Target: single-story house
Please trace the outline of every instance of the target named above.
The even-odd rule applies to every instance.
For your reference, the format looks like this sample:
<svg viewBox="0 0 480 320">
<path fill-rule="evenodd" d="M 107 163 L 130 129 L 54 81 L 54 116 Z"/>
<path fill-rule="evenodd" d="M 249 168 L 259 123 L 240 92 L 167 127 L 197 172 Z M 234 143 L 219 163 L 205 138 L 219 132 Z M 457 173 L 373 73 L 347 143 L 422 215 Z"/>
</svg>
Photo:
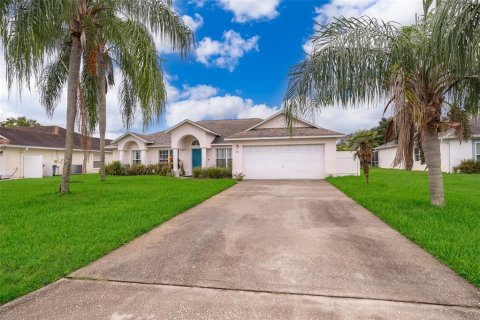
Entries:
<svg viewBox="0 0 480 320">
<path fill-rule="evenodd" d="M 330 175 L 347 174 L 358 174 L 358 165 L 351 155 L 349 167 L 337 168 L 336 141 L 345 135 L 318 126 L 302 119 L 296 119 L 292 131 L 286 128 L 285 113 L 281 111 L 266 119 L 253 118 L 249 119 L 215 120 L 194 121 L 185 120 L 164 131 L 146 135 L 132 132 L 128 132 L 115 139 L 108 148 L 113 150 L 113 158 L 124 164 L 147 164 L 173 162 L 174 173 L 178 175 L 182 166 L 187 176 L 192 174 L 192 167 L 231 167 L 233 173 L 243 173 L 246 179 L 322 179 Z M 344 154 L 341 163 L 345 163 Z"/>
<path fill-rule="evenodd" d="M 451 173 L 455 171 L 453 168 L 459 165 L 462 160 L 469 159 L 473 159 L 480 160 L 480 121 L 475 119 L 472 123 L 472 138 L 467 141 L 459 141 L 452 132 L 447 132 L 441 135 L 440 136 L 441 167 L 443 172 Z M 378 167 L 383 168 L 392 168 L 397 149 L 397 144 L 394 142 L 390 142 L 375 148 L 378 159 Z M 426 170 L 426 165 L 421 163 L 419 148 L 415 144 L 414 149 L 414 159 L 413 170 Z M 396 167 L 403 170 L 404 167 L 404 163 Z"/>
<path fill-rule="evenodd" d="M 62 174 L 65 143 L 65 129 L 58 126 L 37 126 L 28 128 L 18 127 L 0 127 L 0 178 L 34 178 Z M 74 139 L 74 148 L 72 162 L 72 173 L 82 173 L 84 160 L 85 151 L 82 146 L 82 135 L 75 132 Z M 94 173 L 99 171 L 99 138 L 91 138 L 91 146 L 86 169 L 86 173 Z M 112 153 L 109 149 L 106 153 L 106 162 L 110 162 L 112 158 Z M 110 144 L 111 140 L 106 140 L 106 145 Z"/>
</svg>

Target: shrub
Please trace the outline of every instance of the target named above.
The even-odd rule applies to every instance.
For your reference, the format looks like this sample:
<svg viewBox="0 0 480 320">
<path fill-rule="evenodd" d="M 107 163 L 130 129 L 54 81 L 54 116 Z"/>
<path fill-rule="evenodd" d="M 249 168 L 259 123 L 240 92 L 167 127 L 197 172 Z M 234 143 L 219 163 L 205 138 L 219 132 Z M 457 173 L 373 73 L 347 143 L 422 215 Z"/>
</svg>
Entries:
<svg viewBox="0 0 480 320">
<path fill-rule="evenodd" d="M 218 167 L 211 167 L 207 168 L 194 168 L 192 171 L 193 178 L 202 179 L 215 179 L 232 178 L 232 169 L 230 168 Z"/>
<path fill-rule="evenodd" d="M 233 174 L 233 178 L 237 181 L 243 181 L 243 180 L 245 176 L 246 175 L 240 172 L 238 173 Z"/>
<path fill-rule="evenodd" d="M 147 165 L 139 164 L 129 165 L 131 164 L 122 165 L 119 161 L 115 161 L 108 164 L 105 169 L 107 175 L 127 176 L 144 175 L 159 175 L 163 176 L 172 175 L 172 168 L 171 164 L 151 164 Z"/>
<path fill-rule="evenodd" d="M 106 175 L 114 175 L 121 176 L 125 175 L 125 169 L 120 162 L 121 161 L 113 161 L 105 166 L 105 171 Z"/>
<path fill-rule="evenodd" d="M 465 159 L 466 160 L 462 160 L 460 164 L 456 167 L 454 167 L 454 172 L 457 173 L 457 172 L 469 174 L 480 173 L 480 162 L 479 160 Z"/>
</svg>

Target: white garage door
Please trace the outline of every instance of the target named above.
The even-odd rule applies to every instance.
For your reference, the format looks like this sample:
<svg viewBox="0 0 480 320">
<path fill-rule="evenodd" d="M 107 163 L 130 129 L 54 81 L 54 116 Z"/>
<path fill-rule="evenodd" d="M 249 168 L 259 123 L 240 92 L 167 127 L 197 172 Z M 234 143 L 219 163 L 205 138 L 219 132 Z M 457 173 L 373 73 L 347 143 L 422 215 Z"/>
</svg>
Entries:
<svg viewBox="0 0 480 320">
<path fill-rule="evenodd" d="M 245 178 L 248 179 L 323 179 L 325 176 L 325 152 L 324 145 L 283 145 L 279 146 L 248 146 L 243 148 L 243 163 Z"/>
</svg>

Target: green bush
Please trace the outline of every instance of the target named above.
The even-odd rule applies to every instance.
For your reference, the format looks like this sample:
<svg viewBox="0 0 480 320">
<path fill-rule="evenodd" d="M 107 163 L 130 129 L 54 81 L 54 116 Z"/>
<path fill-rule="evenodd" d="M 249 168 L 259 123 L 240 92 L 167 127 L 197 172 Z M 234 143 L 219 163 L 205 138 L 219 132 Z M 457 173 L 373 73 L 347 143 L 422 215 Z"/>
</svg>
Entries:
<svg viewBox="0 0 480 320">
<path fill-rule="evenodd" d="M 466 159 L 461 161 L 461 162 L 458 166 L 454 167 L 454 172 L 457 173 L 457 172 L 469 174 L 476 174 L 480 173 L 480 161 L 478 160 Z"/>
<path fill-rule="evenodd" d="M 129 165 L 131 164 L 122 165 L 119 161 L 115 161 L 108 164 L 105 168 L 107 175 L 128 176 L 145 175 L 158 175 L 165 176 L 172 175 L 172 168 L 171 164 L 151 164 L 147 165 L 139 164 Z"/>
<path fill-rule="evenodd" d="M 121 176 L 125 175 L 125 169 L 120 162 L 121 161 L 113 161 L 105 166 L 105 171 L 106 175 L 112 175 Z"/>
<path fill-rule="evenodd" d="M 232 178 L 232 169 L 230 168 L 218 167 L 210 167 L 206 168 L 195 168 L 192 170 L 193 178 L 202 179 L 215 179 Z"/>
</svg>

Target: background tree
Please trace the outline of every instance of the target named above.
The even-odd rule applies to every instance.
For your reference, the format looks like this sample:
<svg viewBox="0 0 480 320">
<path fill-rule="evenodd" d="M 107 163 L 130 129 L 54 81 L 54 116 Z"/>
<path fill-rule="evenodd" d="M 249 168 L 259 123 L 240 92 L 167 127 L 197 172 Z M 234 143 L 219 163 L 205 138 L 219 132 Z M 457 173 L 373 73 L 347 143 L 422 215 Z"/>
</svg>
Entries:
<svg viewBox="0 0 480 320">
<path fill-rule="evenodd" d="M 1 122 L 0 121 L 0 126 L 7 127 L 31 127 L 40 126 L 40 122 L 39 124 L 36 120 L 31 119 L 27 119 L 24 115 L 20 117 L 8 117 L 5 121 Z"/>
<path fill-rule="evenodd" d="M 452 102 L 456 103 L 464 113 L 478 114 L 480 97 L 479 64 L 479 3 L 466 0 L 441 2 L 437 1 L 436 11 L 431 11 L 432 0 L 424 0 L 424 14 L 413 26 L 404 26 L 367 17 L 349 19 L 341 17 L 324 26 L 319 26 L 313 39 L 314 48 L 312 54 L 304 61 L 293 67 L 285 100 L 287 114 L 292 115 L 309 114 L 319 107 L 329 106 L 333 103 L 356 106 L 367 103 L 377 103 L 379 98 L 387 97 L 392 101 L 389 106 L 394 109 L 394 115 L 398 115 L 403 110 L 408 110 L 412 113 L 410 118 L 421 137 L 421 142 L 428 168 L 431 205 L 444 206 L 444 194 L 440 152 L 439 132 L 450 126 L 441 119 L 442 110 L 448 111 Z M 404 155 L 410 146 L 410 141 L 406 139 L 397 147 Z M 407 130 L 413 125 L 404 120 L 405 127 L 399 131 Z M 454 2 L 462 3 L 451 8 Z M 470 29 L 463 34 L 465 28 Z"/>
</svg>

